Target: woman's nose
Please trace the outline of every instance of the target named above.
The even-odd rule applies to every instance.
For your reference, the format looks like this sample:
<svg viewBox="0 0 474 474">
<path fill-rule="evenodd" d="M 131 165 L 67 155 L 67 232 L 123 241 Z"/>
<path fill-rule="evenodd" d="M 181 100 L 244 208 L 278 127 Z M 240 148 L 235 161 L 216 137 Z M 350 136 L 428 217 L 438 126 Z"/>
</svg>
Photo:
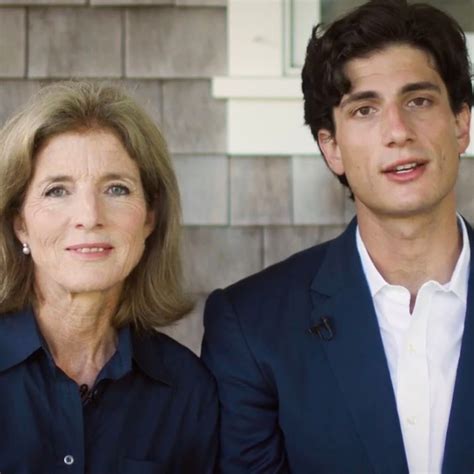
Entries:
<svg viewBox="0 0 474 474">
<path fill-rule="evenodd" d="M 74 223 L 76 228 L 91 229 L 103 226 L 103 215 L 102 208 L 99 197 L 95 193 L 87 192 L 89 193 L 78 194 L 74 204 L 73 215 Z"/>
</svg>

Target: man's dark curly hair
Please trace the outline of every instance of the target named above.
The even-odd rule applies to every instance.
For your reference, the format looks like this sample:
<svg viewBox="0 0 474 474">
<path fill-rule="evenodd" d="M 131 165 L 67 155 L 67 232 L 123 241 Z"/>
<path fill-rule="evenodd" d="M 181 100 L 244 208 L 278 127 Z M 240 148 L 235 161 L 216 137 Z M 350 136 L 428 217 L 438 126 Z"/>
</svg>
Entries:
<svg viewBox="0 0 474 474">
<path fill-rule="evenodd" d="M 350 91 L 351 85 L 344 73 L 344 66 L 351 59 L 365 57 L 388 46 L 396 44 L 407 44 L 425 51 L 433 58 L 438 71 L 446 86 L 453 112 L 457 114 L 465 103 L 472 108 L 473 96 L 469 59 L 466 44 L 465 35 L 458 23 L 449 15 L 434 7 L 426 4 L 408 4 L 406 0 L 371 0 L 334 22 L 324 32 L 321 24 L 314 27 L 307 49 L 305 62 L 302 72 L 302 86 L 304 98 L 304 117 L 316 141 L 320 129 L 328 129 L 334 136 L 335 126 L 333 118 L 333 108 L 339 105 L 343 95 Z M 346 176 L 337 176 L 344 185 L 349 186 Z"/>
</svg>

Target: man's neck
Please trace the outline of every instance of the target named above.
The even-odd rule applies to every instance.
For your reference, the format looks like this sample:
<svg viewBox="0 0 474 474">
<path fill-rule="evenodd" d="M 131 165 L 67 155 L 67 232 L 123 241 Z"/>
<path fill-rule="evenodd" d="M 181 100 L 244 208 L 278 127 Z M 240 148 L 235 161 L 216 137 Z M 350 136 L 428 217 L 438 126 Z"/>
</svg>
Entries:
<svg viewBox="0 0 474 474">
<path fill-rule="evenodd" d="M 457 224 L 457 217 L 453 206 L 452 212 L 439 212 L 401 218 L 386 217 L 382 218 L 362 212 L 358 212 L 358 223 L 361 237 L 374 264 L 379 272 L 388 283 L 405 287 L 410 291 L 413 308 L 419 288 L 427 281 L 434 280 L 442 284 L 447 283 L 451 278 L 462 248 L 462 236 Z"/>
</svg>

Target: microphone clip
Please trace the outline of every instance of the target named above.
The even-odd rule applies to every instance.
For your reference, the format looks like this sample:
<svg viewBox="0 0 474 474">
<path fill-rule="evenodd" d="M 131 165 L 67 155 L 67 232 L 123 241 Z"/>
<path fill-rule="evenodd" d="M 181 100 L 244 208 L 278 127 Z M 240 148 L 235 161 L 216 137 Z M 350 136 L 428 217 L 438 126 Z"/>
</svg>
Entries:
<svg viewBox="0 0 474 474">
<path fill-rule="evenodd" d="M 314 335 L 318 335 L 320 339 L 326 341 L 331 341 L 334 337 L 334 332 L 332 328 L 330 319 L 327 317 L 321 317 L 317 324 L 309 328 L 309 332 Z"/>
</svg>

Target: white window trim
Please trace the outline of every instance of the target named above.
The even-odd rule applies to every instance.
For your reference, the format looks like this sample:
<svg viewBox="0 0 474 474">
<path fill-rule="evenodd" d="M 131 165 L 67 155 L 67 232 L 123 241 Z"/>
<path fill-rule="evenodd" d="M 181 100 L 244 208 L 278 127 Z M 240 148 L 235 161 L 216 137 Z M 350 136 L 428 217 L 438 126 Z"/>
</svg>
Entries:
<svg viewBox="0 0 474 474">
<path fill-rule="evenodd" d="M 235 155 L 316 155 L 320 152 L 303 120 L 303 102 L 299 69 L 289 67 L 290 50 L 291 44 L 287 34 L 290 23 L 288 16 L 289 0 L 228 0 L 228 47 L 229 75 L 225 77 L 214 77 L 212 83 L 212 92 L 214 97 L 227 100 L 228 154 Z M 474 60 L 474 33 L 469 33 L 467 37 L 471 56 Z M 474 155 L 474 119 L 471 124 L 472 142 L 466 154 Z"/>
<path fill-rule="evenodd" d="M 301 71 L 301 67 L 304 61 L 306 48 L 313 26 L 320 23 L 321 19 L 321 5 L 320 0 L 283 0 L 284 4 L 284 12 L 285 30 L 283 31 L 285 48 L 285 58 L 286 74 L 292 76 L 299 76 Z M 301 65 L 301 66 L 295 66 L 293 59 Z"/>
</svg>

